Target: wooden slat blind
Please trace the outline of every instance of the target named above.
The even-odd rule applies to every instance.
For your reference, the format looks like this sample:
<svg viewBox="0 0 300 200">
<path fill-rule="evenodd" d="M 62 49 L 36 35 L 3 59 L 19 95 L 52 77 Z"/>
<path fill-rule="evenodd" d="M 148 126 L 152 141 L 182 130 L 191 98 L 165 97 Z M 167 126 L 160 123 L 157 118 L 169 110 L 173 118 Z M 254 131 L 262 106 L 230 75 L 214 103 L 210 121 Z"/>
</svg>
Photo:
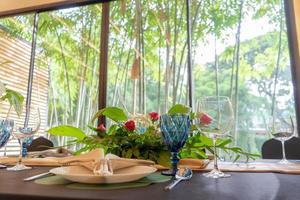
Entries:
<svg viewBox="0 0 300 200">
<path fill-rule="evenodd" d="M 21 93 L 26 99 L 27 86 L 28 78 L 31 47 L 30 43 L 12 37 L 7 33 L 0 29 L 0 63 L 7 61 L 10 63 L 0 66 L 0 77 L 2 82 L 6 84 L 8 88 L 15 90 Z M 40 111 L 41 117 L 41 127 L 37 135 L 45 135 L 45 129 L 47 128 L 48 102 L 48 89 L 49 79 L 48 68 L 44 66 L 36 66 L 34 73 L 32 96 L 32 107 L 38 107 Z M 16 114 L 13 110 L 8 118 L 15 119 L 15 127 L 22 126 L 24 122 L 25 112 L 19 119 Z M 13 140 L 9 142 L 7 148 L 7 152 L 15 154 L 18 152 L 18 142 Z M 7 112 L 9 108 L 9 104 L 6 102 L 0 102 L 0 118 L 5 118 Z M 3 147 L 0 151 L 4 151 Z"/>
</svg>

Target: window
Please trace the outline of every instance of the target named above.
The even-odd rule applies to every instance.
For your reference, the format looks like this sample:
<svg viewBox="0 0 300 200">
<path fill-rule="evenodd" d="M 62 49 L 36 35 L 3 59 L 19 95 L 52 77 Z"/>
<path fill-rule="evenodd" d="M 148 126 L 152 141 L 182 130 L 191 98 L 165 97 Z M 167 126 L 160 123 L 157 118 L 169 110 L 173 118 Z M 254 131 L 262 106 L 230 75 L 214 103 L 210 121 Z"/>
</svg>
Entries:
<svg viewBox="0 0 300 200">
<path fill-rule="evenodd" d="M 236 116 L 236 123 L 232 135 L 236 143 L 244 149 L 254 153 L 260 152 L 262 143 L 270 137 L 271 128 L 278 119 L 290 123 L 289 118 L 295 119 L 294 98 L 284 12 L 282 1 L 240 0 L 242 1 L 213 0 L 191 1 L 192 55 L 194 94 L 195 101 L 202 96 L 223 95 L 231 98 Z M 187 47 L 187 34 L 186 5 L 184 0 L 164 1 L 137 1 L 115 1 L 110 3 L 110 16 L 107 97 L 108 106 L 117 106 L 122 107 L 132 114 L 154 111 L 164 112 L 172 105 L 176 103 L 188 104 L 189 100 L 188 96 Z M 33 101 L 40 105 L 46 113 L 43 130 L 59 124 L 70 124 L 84 128 L 91 116 L 97 109 L 98 68 L 100 60 L 101 4 L 41 13 L 39 23 L 36 70 L 34 77 L 34 92 Z M 14 42 L 31 41 L 33 15 L 19 17 L 1 19 L 0 23 L 4 32 L 15 38 Z M 29 61 L 29 43 L 23 42 L 24 48 L 14 57 Z M 14 71 L 1 71 L 3 77 L 16 71 L 16 67 Z M 13 81 L 9 79 L 6 84 L 13 86 Z M 63 138 L 57 144 L 64 144 Z M 18 89 L 24 93 L 26 88 Z M 0 52 L 0 56 L 4 57 L 5 53 Z"/>
<path fill-rule="evenodd" d="M 232 135 L 237 145 L 248 151 L 255 153 L 260 152 L 261 146 L 270 136 L 273 119 L 284 121 L 290 123 L 290 116 L 295 120 L 294 98 L 286 30 L 284 9 L 281 1 L 271 1 L 267 2 L 258 0 L 232 1 L 222 0 L 214 1 L 207 0 L 203 1 L 191 1 L 192 51 L 192 58 L 194 82 L 194 101 L 202 96 L 223 95 L 231 98 L 236 116 L 236 128 L 232 131 Z M 109 105 L 124 106 L 130 113 L 146 113 L 154 110 L 163 112 L 170 106 L 176 103 L 188 104 L 187 64 L 186 5 L 184 0 L 174 1 L 124 1 L 111 3 L 111 14 L 109 70 L 108 99 Z"/>
<path fill-rule="evenodd" d="M 32 101 L 32 106 L 40 109 L 42 124 L 39 134 L 46 136 L 46 130 L 50 127 L 63 124 L 70 124 L 75 126 L 79 126 L 88 131 L 86 125 L 89 121 L 91 117 L 97 110 L 97 98 L 99 58 L 99 54 L 101 22 L 101 4 L 94 5 L 49 12 L 39 13 L 39 20 L 35 64 L 35 68 L 33 78 Z M 20 17 L 12 18 L 5 18 L 0 20 L 1 28 L 1 47 L 0 58 L 12 62 L 0 66 L 0 72 L 4 82 L 10 87 L 20 92 L 26 97 L 31 47 L 31 37 L 33 26 L 33 14 Z M 15 127 L 21 127 L 24 122 L 24 113 L 19 120 L 14 114 L 9 117 L 17 120 Z M 10 142 L 8 146 L 8 150 L 15 154 L 18 147 L 17 142 Z M 56 145 L 62 145 L 66 143 L 66 138 L 61 138 L 56 141 L 57 138 L 52 138 Z M 3 109 L 1 109 L 1 117 L 5 117 L 5 114 L 8 109 L 8 105 L 3 103 Z"/>
</svg>

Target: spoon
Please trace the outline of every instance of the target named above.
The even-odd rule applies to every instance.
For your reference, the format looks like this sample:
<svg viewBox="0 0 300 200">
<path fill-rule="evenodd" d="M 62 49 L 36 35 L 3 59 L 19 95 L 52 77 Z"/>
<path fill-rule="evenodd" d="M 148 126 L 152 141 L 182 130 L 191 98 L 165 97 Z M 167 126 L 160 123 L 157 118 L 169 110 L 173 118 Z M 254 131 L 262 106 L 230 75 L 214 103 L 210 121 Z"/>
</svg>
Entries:
<svg viewBox="0 0 300 200">
<path fill-rule="evenodd" d="M 189 168 L 179 168 L 175 176 L 175 180 L 172 183 L 165 187 L 165 190 L 170 190 L 177 185 L 180 181 L 184 180 L 185 181 L 191 179 L 193 174 L 192 170 Z"/>
</svg>

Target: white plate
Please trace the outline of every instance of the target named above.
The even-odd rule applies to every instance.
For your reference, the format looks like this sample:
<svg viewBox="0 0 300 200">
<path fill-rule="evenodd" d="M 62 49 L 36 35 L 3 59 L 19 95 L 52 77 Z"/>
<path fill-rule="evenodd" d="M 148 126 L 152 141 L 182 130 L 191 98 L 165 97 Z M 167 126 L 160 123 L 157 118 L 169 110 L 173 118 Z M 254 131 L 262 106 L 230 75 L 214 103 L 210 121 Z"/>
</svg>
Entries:
<svg viewBox="0 0 300 200">
<path fill-rule="evenodd" d="M 113 175 L 105 175 L 107 176 L 99 175 L 94 175 L 93 172 L 84 167 L 80 166 L 70 166 L 66 167 L 61 167 L 55 168 L 50 170 L 51 173 L 61 176 L 68 180 L 75 182 L 84 183 L 88 183 L 92 184 L 99 183 L 121 183 L 135 181 L 147 176 L 152 173 L 154 173 L 157 169 L 153 167 L 145 166 L 136 166 L 125 168 L 120 169 L 115 171 Z"/>
</svg>

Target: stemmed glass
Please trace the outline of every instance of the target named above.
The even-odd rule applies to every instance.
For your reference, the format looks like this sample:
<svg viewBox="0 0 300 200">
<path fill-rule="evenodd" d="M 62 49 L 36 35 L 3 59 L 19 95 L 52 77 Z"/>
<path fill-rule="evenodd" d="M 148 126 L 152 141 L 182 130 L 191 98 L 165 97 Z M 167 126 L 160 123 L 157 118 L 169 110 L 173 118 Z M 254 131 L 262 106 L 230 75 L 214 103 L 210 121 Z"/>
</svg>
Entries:
<svg viewBox="0 0 300 200">
<path fill-rule="evenodd" d="M 6 148 L 7 142 L 8 142 L 12 132 L 14 125 L 14 121 L 12 120 L 5 119 L 7 120 L 0 120 L 0 148 L 5 147 L 4 152 L 4 156 L 6 156 Z M 4 165 L 0 165 L 0 168 L 5 168 L 5 166 Z"/>
<path fill-rule="evenodd" d="M 218 178 L 229 177 L 231 174 L 226 174 L 219 170 L 218 165 L 217 155 L 216 142 L 218 138 L 224 137 L 228 136 L 234 122 L 234 116 L 231 102 L 228 97 L 222 96 L 212 96 L 210 97 L 204 97 L 200 99 L 197 103 L 197 112 L 196 123 L 202 133 L 212 138 L 213 142 L 214 154 L 214 169 L 208 173 L 202 174 L 205 176 L 211 178 Z"/>
<path fill-rule="evenodd" d="M 6 169 L 9 171 L 18 171 L 22 170 L 31 169 L 31 167 L 25 166 L 22 161 L 23 153 L 23 148 L 24 140 L 28 138 L 32 138 L 35 133 L 39 130 L 41 122 L 39 108 L 35 109 L 35 114 L 34 118 L 31 119 L 29 124 L 35 126 L 34 128 L 28 127 L 19 128 L 19 130 L 13 132 L 12 134 L 15 138 L 19 140 L 20 146 L 20 151 L 17 164 L 14 166 Z"/>
<path fill-rule="evenodd" d="M 12 120 L 0 120 L 0 148 L 5 147 L 9 139 L 13 129 L 14 125 L 14 121 Z"/>
<path fill-rule="evenodd" d="M 292 118 L 291 119 L 291 124 L 281 119 L 281 120 L 278 119 L 273 121 L 272 134 L 274 138 L 275 139 L 281 142 L 282 146 L 282 152 L 283 158 L 278 162 L 281 164 L 289 164 L 290 162 L 286 159 L 285 146 L 285 141 L 286 141 L 292 138 L 295 134 L 294 124 Z"/>
<path fill-rule="evenodd" d="M 175 114 L 173 115 L 165 114 L 160 117 L 160 126 L 164 142 L 168 147 L 168 148 L 171 153 L 171 161 L 172 167 L 171 169 L 167 171 L 163 171 L 162 174 L 167 175 L 174 176 L 178 170 L 177 166 L 178 160 L 179 162 L 178 153 L 181 148 L 182 148 L 186 141 L 187 140 L 190 126 L 190 120 L 188 115 L 182 114 Z"/>
</svg>

